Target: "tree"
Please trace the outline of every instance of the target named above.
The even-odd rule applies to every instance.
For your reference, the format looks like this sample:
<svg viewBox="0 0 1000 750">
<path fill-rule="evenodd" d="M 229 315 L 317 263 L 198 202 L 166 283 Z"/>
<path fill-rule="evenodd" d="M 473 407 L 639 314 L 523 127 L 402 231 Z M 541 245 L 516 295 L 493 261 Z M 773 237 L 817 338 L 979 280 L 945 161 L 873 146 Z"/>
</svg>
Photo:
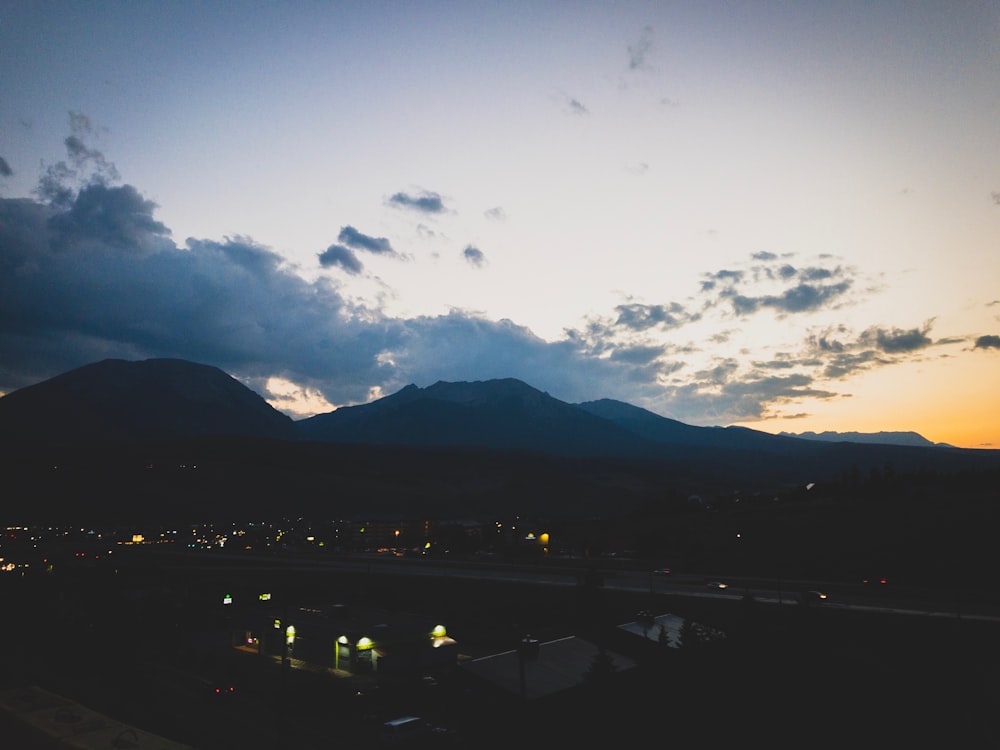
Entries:
<svg viewBox="0 0 1000 750">
<path fill-rule="evenodd" d="M 697 625 L 689 619 L 685 619 L 680 629 L 678 636 L 678 647 L 683 651 L 691 651 L 697 648 L 701 643 L 701 634 Z"/>
<path fill-rule="evenodd" d="M 659 627 L 658 641 L 665 649 L 671 645 L 671 641 L 668 630 L 665 623 L 661 623 Z"/>
</svg>

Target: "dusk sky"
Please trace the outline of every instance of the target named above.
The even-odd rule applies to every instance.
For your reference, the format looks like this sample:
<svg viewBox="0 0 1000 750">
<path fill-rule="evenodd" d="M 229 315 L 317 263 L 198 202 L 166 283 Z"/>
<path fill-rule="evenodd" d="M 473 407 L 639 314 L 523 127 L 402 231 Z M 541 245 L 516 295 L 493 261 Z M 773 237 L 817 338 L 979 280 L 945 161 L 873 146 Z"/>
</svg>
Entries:
<svg viewBox="0 0 1000 750">
<path fill-rule="evenodd" d="M 915 430 L 930 440 L 966 447 L 1000 447 L 1000 2 L 96 2 L 0 0 L 0 394 L 101 359 L 176 357 L 223 368 L 295 419 L 388 395 L 408 384 L 514 377 L 569 403 L 612 397 L 697 426 L 739 424 L 770 432 Z"/>
</svg>

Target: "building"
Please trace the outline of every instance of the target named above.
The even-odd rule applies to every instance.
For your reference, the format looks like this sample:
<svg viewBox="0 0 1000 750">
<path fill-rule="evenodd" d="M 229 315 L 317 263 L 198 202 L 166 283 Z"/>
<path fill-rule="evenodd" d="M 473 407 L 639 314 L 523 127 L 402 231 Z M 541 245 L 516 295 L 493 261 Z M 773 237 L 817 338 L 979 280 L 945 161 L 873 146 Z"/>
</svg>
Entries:
<svg viewBox="0 0 1000 750">
<path fill-rule="evenodd" d="M 307 662 L 314 667 L 347 674 L 399 674 L 424 672 L 456 666 L 458 657 L 457 643 L 449 637 L 444 624 L 423 616 L 353 608 L 338 604 L 325 607 L 299 608 L 262 608 L 245 619 L 241 619 L 233 634 L 233 646 L 242 650 L 282 659 L 293 658 Z"/>
</svg>

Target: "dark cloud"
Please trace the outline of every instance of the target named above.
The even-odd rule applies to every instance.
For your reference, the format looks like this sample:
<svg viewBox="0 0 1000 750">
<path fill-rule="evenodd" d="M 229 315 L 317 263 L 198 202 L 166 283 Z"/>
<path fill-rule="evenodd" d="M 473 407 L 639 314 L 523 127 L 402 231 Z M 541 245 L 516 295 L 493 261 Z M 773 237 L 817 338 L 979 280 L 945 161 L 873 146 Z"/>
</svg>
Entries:
<svg viewBox="0 0 1000 750">
<path fill-rule="evenodd" d="M 919 329 L 902 330 L 897 328 L 887 329 L 879 327 L 873 327 L 868 329 L 861 334 L 859 341 L 864 344 L 871 345 L 888 354 L 905 353 L 921 350 L 933 344 L 932 340 L 927 335 L 932 325 L 928 323 Z"/>
<path fill-rule="evenodd" d="M 0 157 L 0 177 L 8 177 L 13 175 L 14 173 L 8 162 L 2 157 Z"/>
<path fill-rule="evenodd" d="M 837 350 L 833 357 L 829 358 L 823 370 L 823 376 L 832 379 L 839 379 L 853 375 L 860 371 L 869 370 L 872 366 L 889 364 L 889 361 L 879 357 L 878 353 L 873 350 L 866 350 L 855 352 L 851 352 L 843 350 Z"/>
<path fill-rule="evenodd" d="M 841 379 L 875 367 L 891 365 L 933 345 L 952 343 L 948 340 L 935 342 L 929 336 L 933 321 L 928 321 L 922 327 L 909 329 L 887 328 L 879 326 L 871 326 L 856 336 L 845 327 L 840 326 L 811 334 L 807 341 L 807 353 L 800 362 L 803 366 L 822 367 L 823 376 L 833 379 Z"/>
<path fill-rule="evenodd" d="M 153 218 L 154 205 L 131 186 L 92 185 L 80 191 L 65 209 L 33 199 L 0 199 L 0 392 L 8 392 L 102 358 L 176 357 L 218 366 L 247 382 L 262 383 L 276 375 L 318 392 L 333 404 L 363 403 L 373 387 L 389 394 L 410 383 L 427 384 L 440 380 L 516 377 L 566 400 L 581 401 L 603 396 L 633 400 L 649 383 L 629 384 L 635 368 L 627 362 L 594 358 L 572 341 L 548 342 L 509 321 L 492 322 L 458 310 L 445 316 L 404 319 L 386 316 L 380 309 L 345 300 L 337 285 L 324 277 L 310 283 L 294 272 L 277 253 L 242 236 L 216 241 L 189 239 L 180 247 L 170 239 L 169 230 Z M 358 271 L 352 249 L 336 244 L 320 255 L 322 263 Z"/>
<path fill-rule="evenodd" d="M 804 279 L 807 281 L 816 281 L 831 278 L 835 275 L 835 271 L 825 268 L 808 268 L 800 270 L 799 276 Z"/>
<path fill-rule="evenodd" d="M 742 271 L 736 271 L 724 269 L 719 271 L 706 275 L 712 282 L 720 282 L 732 284 L 741 282 L 745 275 Z"/>
<path fill-rule="evenodd" d="M 684 420 L 686 416 L 696 412 L 700 415 L 697 424 L 725 424 L 766 418 L 770 405 L 790 402 L 805 398 L 831 399 L 838 397 L 836 393 L 813 386 L 813 378 L 803 374 L 792 374 L 784 376 L 756 376 L 751 373 L 738 379 L 734 377 L 735 369 L 730 362 L 724 362 L 710 372 L 716 377 L 663 389 L 665 405 L 660 412 Z"/>
<path fill-rule="evenodd" d="M 763 308 L 772 308 L 782 313 L 793 313 L 813 311 L 825 307 L 832 301 L 840 297 L 850 289 L 850 282 L 846 281 L 835 284 L 820 286 L 802 283 L 777 295 L 766 295 L 754 298 L 743 295 L 735 295 L 730 299 L 734 310 L 739 315 L 751 314 Z"/>
<path fill-rule="evenodd" d="M 752 254 L 753 264 L 747 269 L 726 269 L 704 274 L 700 289 L 703 294 L 714 294 L 716 299 L 709 299 L 706 303 L 709 307 L 727 302 L 737 316 L 747 316 L 765 309 L 772 309 L 782 316 L 795 313 L 811 312 L 836 304 L 852 289 L 852 270 L 841 267 L 811 266 L 799 267 L 790 262 L 780 260 L 777 254 L 762 251 Z M 776 292 L 753 293 L 776 285 L 785 288 Z"/>
<path fill-rule="evenodd" d="M 443 213 L 445 209 L 442 198 L 439 194 L 426 191 L 418 195 L 412 195 L 402 192 L 397 192 L 388 199 L 389 204 L 394 206 L 413 209 L 423 213 L 435 214 Z"/>
<path fill-rule="evenodd" d="M 673 303 L 666 305 L 651 305 L 635 303 L 630 303 L 616 306 L 617 317 L 613 325 L 639 331 L 654 328 L 671 329 L 689 322 L 693 319 L 679 303 Z"/>
<path fill-rule="evenodd" d="M 500 221 L 506 221 L 507 219 L 506 213 L 502 207 L 498 206 L 484 211 L 484 216 L 489 219 Z"/>
<path fill-rule="evenodd" d="M 874 327 L 857 337 L 842 327 L 819 332 L 803 345 L 803 354 L 775 356 L 771 362 L 752 362 L 748 356 L 721 360 L 693 374 L 686 352 L 698 352 L 707 340 L 663 343 L 663 333 L 675 334 L 721 301 L 745 300 L 747 305 L 801 311 L 836 299 L 849 271 L 830 266 L 830 285 L 806 284 L 814 270 L 759 253 L 753 263 L 774 273 L 726 269 L 706 276 L 716 296 L 700 310 L 677 303 L 647 304 L 630 301 L 553 343 L 508 320 L 494 321 L 457 309 L 447 315 L 400 318 L 344 296 L 338 283 L 325 276 L 306 281 L 277 253 L 241 235 L 217 241 L 190 238 L 179 246 L 155 216 L 156 206 L 131 185 L 113 186 L 84 137 L 90 123 L 79 120 L 61 169 L 46 170 L 36 199 L 0 199 L 0 392 L 20 387 L 103 358 L 176 357 L 218 366 L 247 382 L 261 384 L 278 375 L 337 404 L 363 403 L 373 389 L 389 394 L 410 383 L 516 377 L 569 402 L 615 397 L 694 424 L 715 424 L 759 418 L 774 404 L 798 398 L 830 398 L 814 381 L 826 367 L 825 377 L 899 361 L 930 344 L 930 324 L 910 330 Z M 355 252 L 394 253 L 389 242 L 344 226 L 337 242 L 318 255 L 321 266 L 356 274 L 364 272 Z M 439 195 L 399 196 L 398 205 L 434 213 L 444 208 Z M 756 295 L 750 286 L 762 279 L 783 292 Z M 470 244 L 462 255 L 474 264 L 485 256 Z M 996 337 L 981 337 L 976 347 L 996 348 Z M 782 275 L 778 262 L 796 270 Z M 51 191 L 59 200 L 40 199 Z"/>
<path fill-rule="evenodd" d="M 469 264 L 475 267 L 481 267 L 485 264 L 486 260 L 484 253 L 479 249 L 470 245 L 463 250 L 463 256 Z"/>
<path fill-rule="evenodd" d="M 319 262 L 322 268 L 339 267 L 353 275 L 359 274 L 363 269 L 363 265 L 359 260 L 351 249 L 342 245 L 334 244 L 328 247 L 324 252 L 318 254 Z"/>
<path fill-rule="evenodd" d="M 991 198 L 995 205 L 1000 205 L 1000 191 L 993 191 L 991 194 Z"/>
<path fill-rule="evenodd" d="M 654 361 L 667 354 L 669 348 L 664 345 L 637 345 L 633 346 L 624 346 L 616 348 L 611 354 L 612 361 L 624 362 L 633 365 L 646 365 Z"/>
<path fill-rule="evenodd" d="M 777 275 L 781 278 L 786 279 L 793 277 L 797 274 L 797 270 L 793 266 L 789 264 L 784 264 L 779 267 L 777 271 Z"/>
<path fill-rule="evenodd" d="M 377 254 L 394 254 L 394 251 L 389 240 L 385 238 L 377 238 L 366 235 L 360 232 L 353 227 L 348 225 L 343 227 L 338 236 L 338 241 L 350 248 L 363 250 Z"/>
<path fill-rule="evenodd" d="M 981 349 L 997 348 L 1000 349 L 1000 336 L 996 335 L 984 335 L 978 337 L 975 342 L 974 348 Z"/>
<path fill-rule="evenodd" d="M 57 214 L 49 221 L 53 232 L 53 246 L 59 249 L 67 249 L 85 242 L 108 246 L 132 252 L 148 252 L 156 247 L 158 238 L 169 235 L 169 230 L 152 216 L 157 204 L 143 198 L 132 186 L 107 187 L 102 184 L 92 184 L 81 190 L 68 210 Z"/>
<path fill-rule="evenodd" d="M 633 45 L 628 45 L 629 65 L 629 70 L 636 70 L 648 67 L 647 60 L 647 56 L 652 48 L 653 44 L 653 28 L 649 26 L 645 26 L 642 30 L 638 41 Z"/>
<path fill-rule="evenodd" d="M 119 180 L 117 168 L 98 150 L 87 146 L 84 140 L 95 134 L 90 121 L 86 115 L 71 110 L 69 114 L 71 134 L 64 139 L 69 164 L 65 161 L 60 161 L 46 167 L 35 190 L 36 195 L 56 206 L 66 208 L 74 201 L 78 191 L 84 187 L 94 185 L 108 186 Z"/>
</svg>

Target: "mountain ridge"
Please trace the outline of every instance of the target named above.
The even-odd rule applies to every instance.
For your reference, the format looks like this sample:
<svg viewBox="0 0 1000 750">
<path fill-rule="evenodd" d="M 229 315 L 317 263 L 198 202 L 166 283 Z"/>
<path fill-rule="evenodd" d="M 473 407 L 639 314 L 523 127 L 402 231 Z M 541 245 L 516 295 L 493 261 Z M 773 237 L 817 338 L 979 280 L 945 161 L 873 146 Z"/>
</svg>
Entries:
<svg viewBox="0 0 1000 750">
<path fill-rule="evenodd" d="M 314 512 L 324 514 L 391 513 L 397 517 L 433 513 L 455 516 L 503 513 L 513 508 L 562 515 L 598 516 L 695 494 L 746 493 L 768 497 L 818 482 L 851 484 L 867 478 L 1000 469 L 1000 451 L 816 441 L 775 435 L 740 427 L 694 427 L 610 398 L 571 405 L 516 379 L 409 385 L 383 399 L 294 422 L 219 368 L 178 360 L 104 360 L 0 397 L 0 465 L 19 507 L 47 508 L 55 518 L 67 513 L 97 512 L 98 503 L 122 514 Z M 80 486 L 101 487 L 100 500 L 80 496 Z"/>
</svg>

